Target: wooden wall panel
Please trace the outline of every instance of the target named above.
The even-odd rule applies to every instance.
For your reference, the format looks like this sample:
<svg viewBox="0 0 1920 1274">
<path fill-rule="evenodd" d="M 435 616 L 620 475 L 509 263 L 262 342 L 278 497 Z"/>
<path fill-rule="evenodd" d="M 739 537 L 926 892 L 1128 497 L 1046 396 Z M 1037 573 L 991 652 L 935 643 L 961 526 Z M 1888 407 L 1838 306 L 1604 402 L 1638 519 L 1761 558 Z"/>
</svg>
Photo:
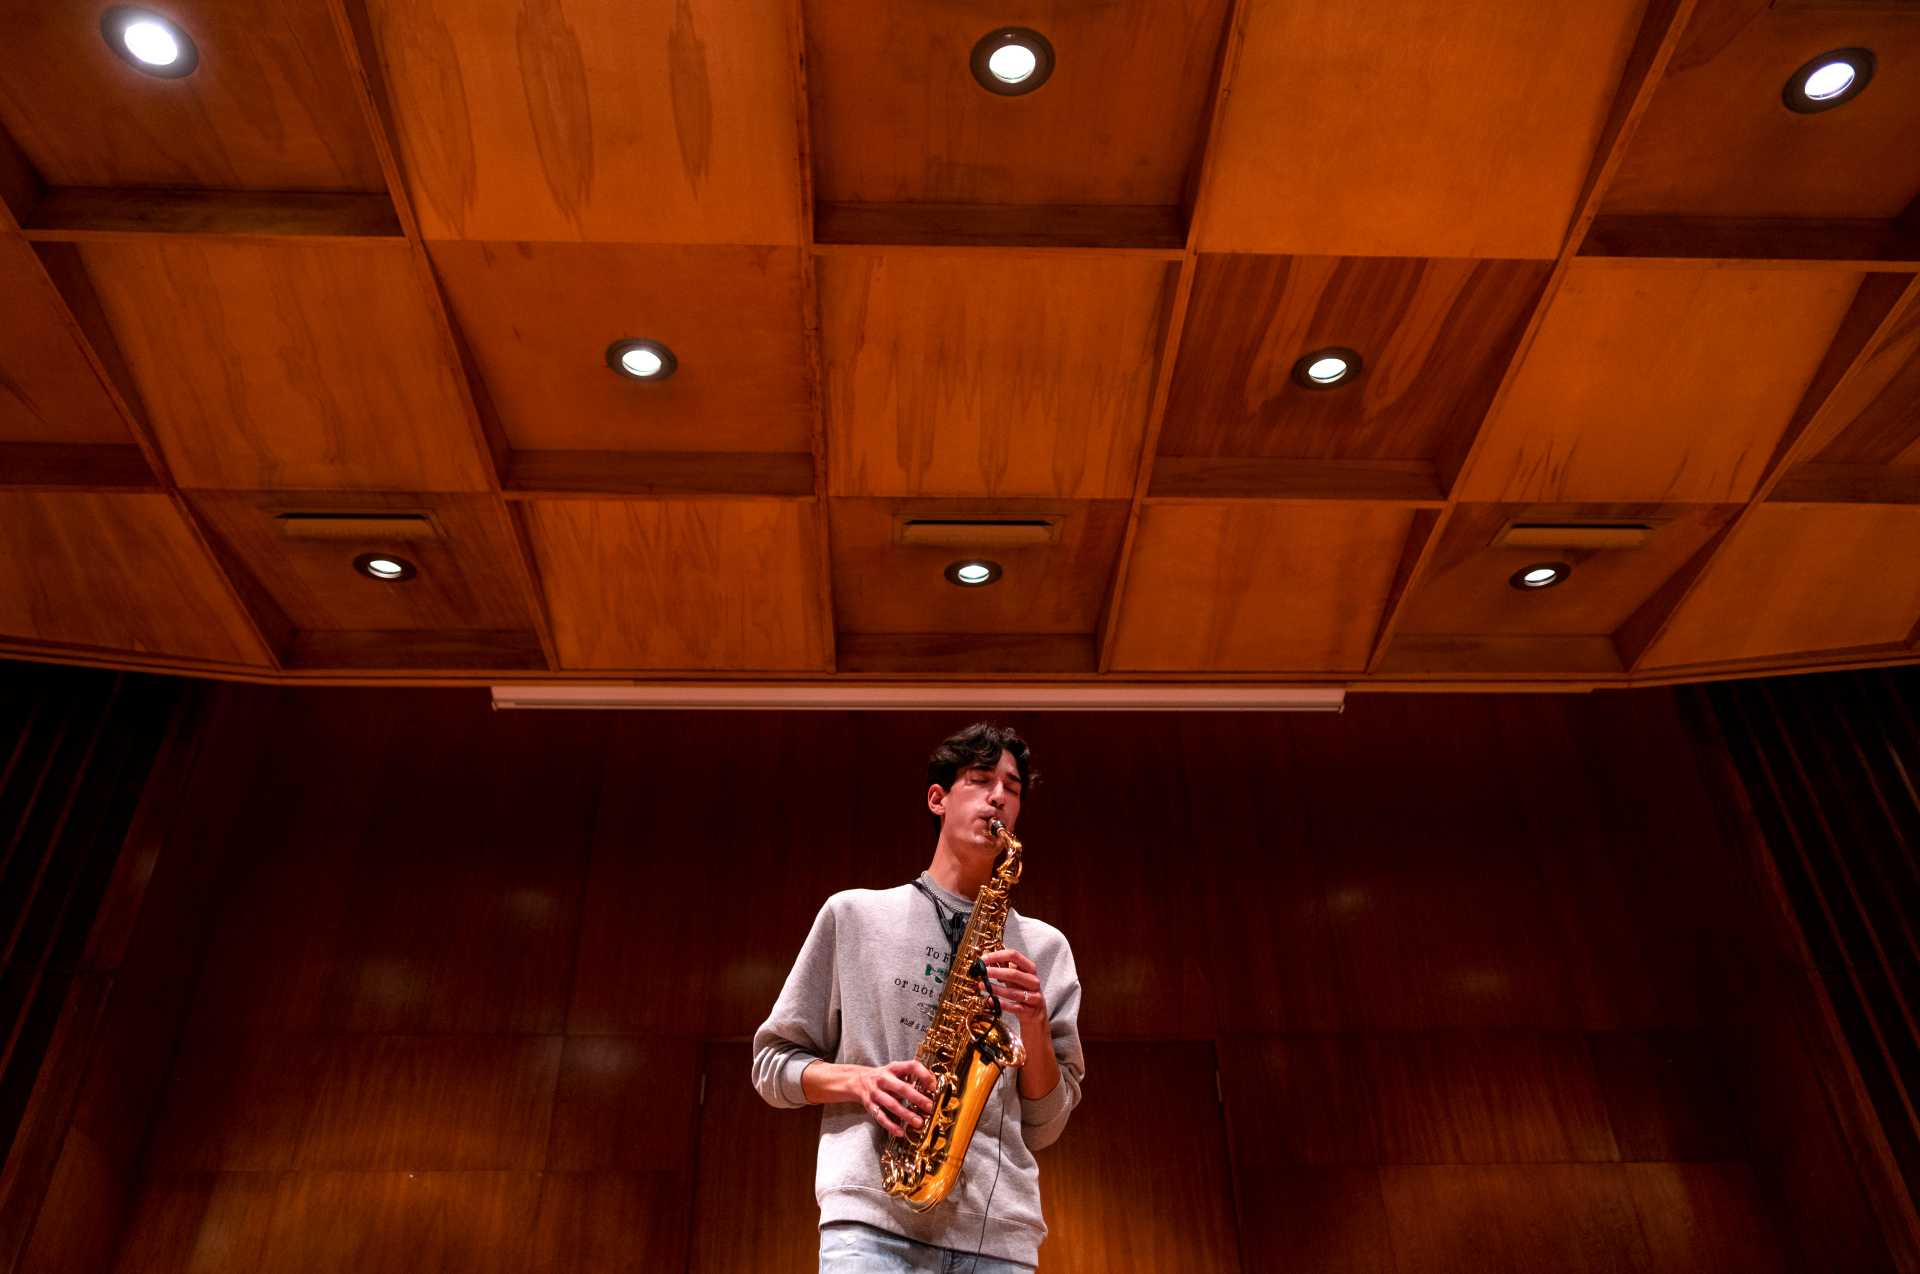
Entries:
<svg viewBox="0 0 1920 1274">
<path fill-rule="evenodd" d="M 1615 1166 L 1560 1164 L 1502 1165 L 1494 1166 L 1388 1167 L 1380 1173 L 1399 1274 L 1530 1274 L 1549 1269 L 1570 1274 L 1643 1274 L 1651 1265 L 1623 1168 Z"/>
<path fill-rule="evenodd" d="M 1158 503 L 1143 508 L 1119 606 L 1113 665 L 1116 670 L 1265 671 L 1359 669 L 1365 664 L 1413 518 L 1411 511 L 1383 507 L 1313 502 L 1221 505 Z"/>
<path fill-rule="evenodd" d="M 1334 6 L 1252 6 L 1214 151 L 1212 175 L 1201 205 L 1197 244 L 1206 251 L 1545 259 L 1558 253 L 1642 14 L 1639 0 L 1584 5 L 1576 18 L 1492 2 L 1434 8 L 1409 0 L 1357 9 Z"/>
<path fill-rule="evenodd" d="M 1229 6 L 1224 0 L 1182 0 L 1177 5 L 1138 0 L 1091 9 L 1063 6 L 1026 15 L 972 0 L 932 9 L 880 10 L 849 4 L 807 6 L 808 82 L 818 196 L 829 202 L 1031 205 L 1175 205 L 1182 202 L 1191 167 L 1196 163 Z M 1055 76 L 1030 96 L 1000 97 L 974 84 L 967 61 L 976 42 L 1008 22 L 1037 26 L 1056 50 Z"/>
<path fill-rule="evenodd" d="M 1477 430 L 1549 270 L 1542 262 L 1304 257 L 1207 254 L 1200 257 L 1158 450 L 1164 456 L 1298 457 L 1360 459 L 1436 459 Z M 1330 346 L 1350 348 L 1362 357 L 1362 373 L 1350 385 L 1329 390 L 1306 389 L 1291 380 L 1294 363 L 1309 352 Z"/>
<path fill-rule="evenodd" d="M 143 400 L 162 450 L 180 486 L 218 489 L 481 490 L 487 486 L 481 453 L 461 396 L 459 372 L 425 295 L 407 281 L 414 278 L 405 243 L 382 241 L 351 244 L 229 241 L 159 237 L 87 242 L 77 249 Z"/>
<path fill-rule="evenodd" d="M 1570 269 L 1502 402 L 1487 423 L 1473 467 L 1462 477 L 1461 498 L 1476 501 L 1605 501 L 1730 502 L 1748 498 L 1856 293 L 1861 275 L 1829 270 L 1703 270 L 1678 267 L 1579 262 Z"/>
<path fill-rule="evenodd" d="M 508 441 L 517 449 L 808 453 L 814 409 L 803 331 L 800 260 L 797 249 L 721 246 L 640 247 L 559 243 L 437 243 L 431 245 L 435 267 Z M 667 344 L 678 360 L 674 376 L 656 384 L 639 383 L 606 367 L 608 345 L 634 337 Z"/>
<path fill-rule="evenodd" d="M 825 647 L 817 545 L 819 510 L 812 501 L 536 500 L 524 506 L 562 666 L 570 668 L 824 669 L 832 654 Z"/>
<path fill-rule="evenodd" d="M 233 664 L 264 665 L 268 658 L 239 605 L 213 567 L 173 500 L 166 495 L 20 492 L 0 492 L 0 632 L 30 640 L 156 654 L 184 655 Z"/>
<path fill-rule="evenodd" d="M 1764 504 L 1756 507 L 1709 565 L 1707 571 L 1643 661 L 1648 668 L 1690 664 L 1707 660 L 1753 658 L 1786 651 L 1832 650 L 1904 642 L 1920 614 L 1920 558 L 1910 550 L 1920 535 L 1920 507 Z M 1743 616 L 1743 623 L 1729 627 L 1723 619 L 1729 612 Z"/>
<path fill-rule="evenodd" d="M 1865 47 L 1874 50 L 1883 71 L 1920 55 L 1920 22 L 1895 5 L 1773 5 L 1761 0 L 1701 0 L 1609 187 L 1603 204 L 1608 213 L 1648 213 L 1775 218 L 1891 218 L 1920 193 L 1920 160 L 1909 143 L 1911 122 L 1920 112 L 1920 86 L 1910 76 L 1881 74 L 1845 108 L 1810 116 L 1783 109 L 1781 94 L 1787 80 L 1809 59 L 1836 48 Z"/>
<path fill-rule="evenodd" d="M 1040 496 L 1069 499 L 1131 498 L 1175 269 L 1166 261 L 1119 257 L 903 251 L 834 254 L 819 260 L 821 335 L 831 490 L 837 496 Z"/>
<path fill-rule="evenodd" d="M 792 244 L 800 239 L 793 27 L 788 10 L 772 0 L 693 0 L 675 7 L 638 10 L 567 0 L 404 3 L 373 0 L 367 5 L 380 66 L 393 100 L 399 149 L 427 239 L 584 240 L 654 243 Z"/>
<path fill-rule="evenodd" d="M 99 8 L 10 0 L 0 10 L 14 56 L 0 84 L 0 121 L 48 185 L 90 187 L 198 187 L 228 189 L 385 191 L 383 176 L 327 11 L 305 0 L 177 0 L 162 11 L 186 30 L 200 50 L 200 65 L 185 79 L 146 76 L 112 52 L 102 38 Z M 46 109 L 51 101 L 75 103 L 74 109 Z"/>
<path fill-rule="evenodd" d="M 1624 1270 L 1791 1269 L 1822 1223 L 1873 1224 L 1837 1142 L 1818 1140 L 1823 1099 L 1789 1026 L 1730 1025 L 1745 1008 L 1708 998 L 1733 968 L 1751 979 L 1765 950 L 1714 913 L 1759 907 L 1698 788 L 1686 726 L 1660 694 L 1599 697 L 1356 696 L 1341 717 L 1016 714 L 1042 770 L 1021 821 L 1030 856 L 1018 903 L 1070 934 L 1083 980 L 1087 1099 L 1059 1146 L 1041 1153 L 1050 1269 Z M 319 1270 L 327 1263 L 513 1270 L 806 1268 L 815 1258 L 815 1112 L 770 1110 L 749 1090 L 747 1047 L 819 905 L 832 891 L 908 880 L 925 861 L 924 754 L 958 720 L 949 713 L 491 714 L 479 695 L 362 690 L 282 692 L 282 747 L 229 819 L 235 873 L 215 906 L 202 982 L 117 1257 L 119 1271 Z M 527 892 L 565 896 L 522 934 L 508 903 Z"/>
</svg>

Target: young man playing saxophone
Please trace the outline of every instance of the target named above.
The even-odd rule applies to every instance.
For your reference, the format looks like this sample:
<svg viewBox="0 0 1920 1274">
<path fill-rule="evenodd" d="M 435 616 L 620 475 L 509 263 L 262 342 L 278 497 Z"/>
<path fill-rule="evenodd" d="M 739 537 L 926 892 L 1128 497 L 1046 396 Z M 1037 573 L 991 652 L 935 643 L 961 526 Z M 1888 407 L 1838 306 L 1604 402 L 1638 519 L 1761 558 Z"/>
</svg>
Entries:
<svg viewBox="0 0 1920 1274">
<path fill-rule="evenodd" d="M 999 853 L 989 822 L 996 819 L 1012 832 L 1031 773 L 1028 746 L 1013 731 L 980 723 L 943 741 L 930 758 L 926 806 L 940 828 L 931 863 L 917 881 L 891 889 L 836 892 L 821 908 L 773 1010 L 754 1036 L 753 1084 L 769 1105 L 785 1108 L 824 1104 L 815 1191 L 821 1210 L 821 1274 L 867 1274 L 871 1271 L 1007 1274 L 1033 1270 L 1045 1231 L 1033 1152 L 1056 1141 L 1080 1098 L 1084 1061 L 1077 1029 L 1080 989 L 1069 943 L 1056 928 L 1009 910 L 1001 948 L 984 956 L 990 986 L 1026 1049 L 1027 1065 L 996 1082 L 966 1153 L 962 1180 L 942 1204 L 922 1214 L 883 1190 L 879 1153 L 889 1137 L 914 1134 L 931 1110 L 932 1075 L 916 1058 L 972 906 Z"/>
</svg>

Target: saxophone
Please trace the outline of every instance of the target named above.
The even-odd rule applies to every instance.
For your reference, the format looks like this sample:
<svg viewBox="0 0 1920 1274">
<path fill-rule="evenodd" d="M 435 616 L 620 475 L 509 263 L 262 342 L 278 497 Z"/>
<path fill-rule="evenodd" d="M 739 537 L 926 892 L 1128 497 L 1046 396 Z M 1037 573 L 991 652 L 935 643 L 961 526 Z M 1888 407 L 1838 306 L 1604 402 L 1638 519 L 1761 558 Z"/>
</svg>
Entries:
<svg viewBox="0 0 1920 1274">
<path fill-rule="evenodd" d="M 957 1183 L 974 1130 L 1002 1071 L 1025 1065 L 1025 1047 L 1008 1033 L 991 1003 L 982 957 L 1002 945 L 1010 891 L 1021 875 L 1022 846 L 997 818 L 988 825 L 1005 853 L 979 891 L 965 933 L 953 957 L 937 1009 L 916 1056 L 935 1078 L 932 1109 L 920 1128 L 900 1137 L 890 1137 L 881 1151 L 882 1178 L 887 1193 L 906 1201 L 917 1212 L 926 1212 L 941 1203 Z"/>
</svg>

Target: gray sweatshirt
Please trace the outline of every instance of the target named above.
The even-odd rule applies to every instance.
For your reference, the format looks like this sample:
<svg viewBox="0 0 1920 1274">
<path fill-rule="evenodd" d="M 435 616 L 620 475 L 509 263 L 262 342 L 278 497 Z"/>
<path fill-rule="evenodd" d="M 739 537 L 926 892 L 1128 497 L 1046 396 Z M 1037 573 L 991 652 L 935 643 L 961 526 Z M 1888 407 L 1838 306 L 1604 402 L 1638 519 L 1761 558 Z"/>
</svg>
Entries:
<svg viewBox="0 0 1920 1274">
<path fill-rule="evenodd" d="M 1003 944 L 1027 955 L 1039 970 L 1062 1079 L 1046 1097 L 1030 1102 L 1017 1093 L 1018 1072 L 1008 1071 L 998 1080 L 970 1144 L 961 1180 L 940 1206 L 922 1215 L 883 1191 L 878 1161 L 886 1135 L 857 1104 L 837 1103 L 824 1107 L 815 1181 L 822 1222 L 858 1221 L 928 1244 L 1034 1265 L 1045 1233 L 1034 1152 L 1057 1140 L 1080 1099 L 1085 1064 L 1077 1029 L 1081 993 L 1071 949 L 1059 929 L 1011 910 Z M 831 896 L 819 912 L 769 1017 L 755 1033 L 751 1080 L 761 1097 L 776 1108 L 806 1106 L 800 1075 L 813 1060 L 874 1066 L 915 1057 L 942 990 L 951 945 L 928 898 L 909 884 L 886 890 L 849 890 Z M 941 888 L 924 872 L 920 879 L 951 909 L 969 912 L 973 901 Z M 1017 1036 L 1018 1023 L 1009 1011 L 1004 1022 Z"/>
</svg>

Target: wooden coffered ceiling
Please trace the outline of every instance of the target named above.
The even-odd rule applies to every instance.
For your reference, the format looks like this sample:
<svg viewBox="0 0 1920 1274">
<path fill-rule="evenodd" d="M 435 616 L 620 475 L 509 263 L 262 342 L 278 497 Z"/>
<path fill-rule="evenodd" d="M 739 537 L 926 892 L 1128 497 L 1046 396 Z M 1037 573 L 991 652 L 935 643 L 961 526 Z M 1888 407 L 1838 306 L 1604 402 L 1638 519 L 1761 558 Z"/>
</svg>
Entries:
<svg viewBox="0 0 1920 1274">
<path fill-rule="evenodd" d="M 151 78 L 107 48 L 100 3 L 0 0 L 0 649 L 14 655 L 265 679 L 1033 678 L 1588 687 L 1920 660 L 1920 15 L 1915 0 L 1441 0 L 879 4 L 864 0 L 152 0 L 199 45 L 191 76 Z M 973 44 L 1003 24 L 1044 32 L 1058 67 L 1030 96 L 988 94 L 968 74 Z M 1781 86 L 1809 58 L 1843 46 L 1873 49 L 1878 73 L 1856 100 L 1818 115 L 1786 110 Z M 679 358 L 672 379 L 640 384 L 607 368 L 611 342 L 658 339 Z M 1359 352 L 1362 375 L 1333 391 L 1295 384 L 1294 361 L 1325 345 Z M 351 568 L 370 550 L 405 556 L 418 574 L 383 584 Z M 1001 563 L 996 584 L 961 590 L 943 570 L 971 554 Z M 1521 593 L 1508 578 L 1542 560 L 1572 565 L 1559 587 Z"/>
</svg>

